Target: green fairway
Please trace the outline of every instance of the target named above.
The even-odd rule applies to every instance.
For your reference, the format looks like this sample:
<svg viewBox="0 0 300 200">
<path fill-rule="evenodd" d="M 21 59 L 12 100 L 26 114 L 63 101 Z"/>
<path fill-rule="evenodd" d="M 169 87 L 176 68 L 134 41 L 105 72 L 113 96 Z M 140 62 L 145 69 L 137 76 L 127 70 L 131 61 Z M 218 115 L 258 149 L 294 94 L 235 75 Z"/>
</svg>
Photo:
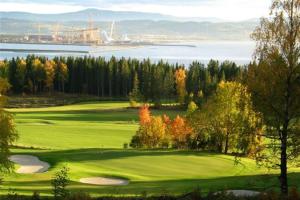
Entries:
<svg viewBox="0 0 300 200">
<path fill-rule="evenodd" d="M 137 128 L 138 114 L 138 109 L 129 109 L 125 108 L 130 105 L 126 102 L 97 102 L 99 103 L 91 102 L 93 103 L 88 103 L 65 106 L 44 108 L 22 109 L 11 109 L 10 111 L 17 114 L 16 115 L 17 128 L 21 136 L 16 145 L 27 147 L 32 147 L 52 149 L 67 149 L 90 148 L 122 148 L 124 143 L 129 143 Z M 173 117 L 180 112 L 172 111 L 166 112 Z M 153 115 L 163 114 L 165 111 L 153 111 Z"/>
<path fill-rule="evenodd" d="M 124 102 L 93 102 L 67 106 L 45 108 L 23 109 L 11 109 L 15 116 L 20 137 L 16 145 L 24 147 L 32 147 L 41 148 L 41 150 L 17 148 L 13 149 L 13 154 L 25 154 L 38 156 L 43 161 L 49 162 L 51 166 L 49 172 L 38 174 L 12 174 L 5 177 L 3 186 L 0 186 L 0 193 L 7 193 L 11 188 L 19 193 L 31 195 L 33 191 L 38 191 L 45 195 L 51 195 L 50 179 L 57 170 L 66 164 L 70 169 L 70 175 L 71 181 L 70 190 L 83 190 L 95 195 L 139 195 L 143 193 L 152 194 L 162 194 L 166 193 L 177 194 L 188 192 L 198 187 L 204 192 L 211 190 L 234 189 L 246 189 L 263 190 L 278 187 L 278 179 L 275 171 L 269 172 L 263 168 L 257 168 L 254 160 L 248 159 L 242 159 L 242 163 L 234 166 L 234 157 L 204 152 L 165 150 L 128 150 L 122 149 L 124 143 L 129 143 L 137 128 L 138 109 L 127 109 L 128 103 Z M 131 183 L 126 186 L 95 186 L 79 183 L 80 178 L 96 176 L 127 178 Z M 299 187 L 300 169 L 289 169 L 294 173 L 290 174 L 290 185 Z M 166 113 L 173 117 L 184 112 L 180 111 L 161 110 L 159 111 L 152 111 L 153 115 Z M 275 175 L 266 175 L 268 173 Z"/>
</svg>

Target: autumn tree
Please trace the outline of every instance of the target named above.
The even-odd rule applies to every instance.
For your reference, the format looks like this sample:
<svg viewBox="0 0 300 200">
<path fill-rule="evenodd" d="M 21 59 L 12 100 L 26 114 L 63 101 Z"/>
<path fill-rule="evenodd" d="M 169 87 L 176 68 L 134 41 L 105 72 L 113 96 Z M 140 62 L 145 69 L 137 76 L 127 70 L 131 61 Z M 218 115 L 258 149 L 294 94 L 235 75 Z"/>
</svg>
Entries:
<svg viewBox="0 0 300 200">
<path fill-rule="evenodd" d="M 55 61 L 51 60 L 47 60 L 44 65 L 45 66 L 46 78 L 45 82 L 46 86 L 46 87 L 50 93 L 53 89 L 54 79 L 55 75 L 55 71 L 56 65 Z"/>
<path fill-rule="evenodd" d="M 137 134 L 138 137 L 140 142 L 142 145 L 142 147 L 151 148 L 161 147 L 162 146 L 162 142 L 165 136 L 166 132 L 165 124 L 164 123 L 162 117 L 158 116 L 152 116 L 150 122 L 142 125 L 140 127 L 136 134 Z"/>
<path fill-rule="evenodd" d="M 188 125 L 187 120 L 182 117 L 181 118 L 178 114 L 175 119 L 171 122 L 169 130 L 169 133 L 171 137 L 172 141 L 173 147 L 180 148 L 185 148 L 188 146 L 187 143 L 188 138 L 192 133 L 192 128 Z"/>
<path fill-rule="evenodd" d="M 284 196 L 288 194 L 288 190 L 287 169 L 288 159 L 293 160 L 299 155 L 300 149 L 300 132 L 297 126 L 300 115 L 300 65 L 299 61 L 300 53 L 300 0 L 273 0 L 269 18 L 263 18 L 254 32 L 252 36 L 256 43 L 256 61 L 259 64 L 253 64 L 249 67 L 248 78 L 248 86 L 251 93 L 256 109 L 262 113 L 267 126 L 266 137 L 271 139 L 271 146 L 274 153 L 271 157 L 278 158 L 277 163 L 280 167 L 280 182 L 281 192 Z M 270 156 L 263 156 L 264 160 L 269 160 Z"/>
<path fill-rule="evenodd" d="M 133 136 L 131 141 L 130 146 L 134 148 L 143 148 L 141 147 L 152 148 L 161 147 L 163 143 L 164 139 L 166 135 L 166 127 L 162 117 L 158 116 L 151 116 L 148 105 L 145 105 L 140 108 L 139 114 L 140 120 L 140 126 L 138 130 L 134 136 Z"/>
<path fill-rule="evenodd" d="M 25 84 L 26 67 L 26 61 L 23 59 L 18 59 L 17 62 L 16 77 L 18 81 L 18 86 L 17 86 L 20 92 L 23 92 Z"/>
<path fill-rule="evenodd" d="M 178 97 L 178 101 L 180 104 L 184 104 L 185 100 L 186 92 L 187 94 L 186 89 L 186 74 L 185 69 L 179 68 L 180 69 L 176 70 L 175 75 L 176 88 Z"/>
<path fill-rule="evenodd" d="M 185 118 L 178 116 L 172 121 L 167 115 L 159 116 L 151 116 L 147 106 L 143 106 L 140 110 L 140 126 L 138 130 L 134 136 L 133 136 L 131 141 L 130 146 L 134 148 L 140 148 L 144 147 L 149 148 L 155 148 L 159 147 L 164 148 L 168 148 L 170 143 L 172 143 L 173 147 L 178 148 L 184 148 L 188 147 L 187 141 L 189 137 L 192 133 L 192 129 Z"/>
<path fill-rule="evenodd" d="M 56 64 L 56 68 L 55 73 L 58 86 L 59 91 L 64 92 L 65 92 L 65 83 L 67 79 L 68 75 L 68 69 L 66 64 L 61 61 L 60 61 Z"/>
<path fill-rule="evenodd" d="M 139 114 L 140 124 L 143 125 L 149 123 L 151 120 L 151 114 L 149 110 L 149 106 L 148 105 L 145 105 L 141 106 L 139 110 Z"/>
<path fill-rule="evenodd" d="M 3 78 L 7 78 L 8 68 L 8 62 L 0 60 L 0 77 Z"/>
<path fill-rule="evenodd" d="M 11 114 L 6 111 L 5 111 L 4 107 L 6 103 L 6 98 L 4 95 L 8 90 L 10 86 L 9 85 L 6 79 L 0 78 L 0 142 L 0 150 L 1 154 L 0 155 L 0 172 L 5 172 L 10 170 L 13 166 L 11 162 L 10 162 L 8 158 L 10 153 L 9 148 L 9 147 L 17 138 L 17 134 L 14 123 L 12 114 Z"/>
<path fill-rule="evenodd" d="M 198 111 L 192 114 L 190 118 L 192 126 L 197 134 L 193 137 L 200 143 L 210 148 L 226 154 L 229 152 L 247 154 L 253 154 L 254 148 L 261 144 L 262 121 L 259 113 L 255 112 L 253 109 L 252 102 L 250 96 L 247 92 L 247 88 L 241 84 L 236 82 L 222 82 L 217 86 L 216 94 L 209 98 L 206 104 Z"/>
<path fill-rule="evenodd" d="M 46 78 L 46 72 L 43 64 L 40 59 L 36 58 L 35 58 L 32 63 L 33 73 L 33 92 L 36 93 L 42 90 L 42 88 Z"/>
</svg>

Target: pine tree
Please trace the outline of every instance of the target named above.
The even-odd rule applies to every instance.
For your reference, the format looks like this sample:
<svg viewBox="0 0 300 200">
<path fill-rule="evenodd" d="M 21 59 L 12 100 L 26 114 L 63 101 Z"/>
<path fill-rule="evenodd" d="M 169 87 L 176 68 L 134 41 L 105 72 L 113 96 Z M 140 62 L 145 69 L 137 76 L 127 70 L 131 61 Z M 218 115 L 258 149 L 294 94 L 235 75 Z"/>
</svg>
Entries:
<svg viewBox="0 0 300 200">
<path fill-rule="evenodd" d="M 141 98 L 139 97 L 141 97 L 139 89 L 139 81 L 137 73 L 135 73 L 133 83 L 133 88 L 129 95 L 130 104 L 132 107 L 136 107 L 137 106 L 137 102 L 140 101 Z"/>
</svg>

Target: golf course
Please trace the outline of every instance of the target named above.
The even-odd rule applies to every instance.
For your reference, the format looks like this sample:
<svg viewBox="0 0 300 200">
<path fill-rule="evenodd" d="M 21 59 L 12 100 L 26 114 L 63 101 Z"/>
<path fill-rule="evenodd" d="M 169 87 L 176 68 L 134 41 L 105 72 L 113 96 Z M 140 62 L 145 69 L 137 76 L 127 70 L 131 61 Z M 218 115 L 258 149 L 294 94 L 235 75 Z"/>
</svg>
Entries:
<svg viewBox="0 0 300 200">
<path fill-rule="evenodd" d="M 67 188 L 71 191 L 82 191 L 87 192 L 94 196 L 125 196 L 170 194 L 175 195 L 186 193 L 198 188 L 204 193 L 229 189 L 245 189 L 259 191 L 263 191 L 272 189 L 279 190 L 278 171 L 274 170 L 270 171 L 263 167 L 259 168 L 254 160 L 247 158 L 242 158 L 240 164 L 236 164 L 233 156 L 202 151 L 162 149 L 138 149 L 124 148 L 125 143 L 129 144 L 132 137 L 138 129 L 138 109 L 128 108 L 128 102 L 86 102 L 70 105 L 41 108 L 24 108 L 8 109 L 14 116 L 19 138 L 12 149 L 12 155 L 28 155 L 37 157 L 41 161 L 49 164 L 49 169 L 42 173 L 14 173 L 5 175 L 3 183 L 0 187 L 0 194 L 6 194 L 10 191 L 14 191 L 20 194 L 31 195 L 34 190 L 44 196 L 52 196 L 51 179 L 55 172 L 65 166 L 69 168 L 70 184 Z M 89 177 L 115 178 L 125 180 L 127 184 L 113 185 L 96 185 L 79 182 L 80 180 Z M 300 168 L 289 168 L 289 183 L 291 187 L 300 187 Z M 184 116 L 185 110 L 154 110 L 150 110 L 153 116 L 166 113 L 172 118 L 179 114 Z M 21 165 L 15 164 L 15 171 L 19 169 Z"/>
</svg>

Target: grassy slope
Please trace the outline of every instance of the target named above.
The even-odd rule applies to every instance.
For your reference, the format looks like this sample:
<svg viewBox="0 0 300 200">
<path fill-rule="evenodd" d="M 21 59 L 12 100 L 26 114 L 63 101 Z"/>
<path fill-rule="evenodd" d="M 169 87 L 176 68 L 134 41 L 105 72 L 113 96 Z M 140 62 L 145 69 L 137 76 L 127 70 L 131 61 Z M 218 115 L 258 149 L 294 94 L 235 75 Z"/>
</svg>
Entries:
<svg viewBox="0 0 300 200">
<path fill-rule="evenodd" d="M 137 128 L 138 113 L 138 109 L 126 109 L 129 103 L 123 102 L 116 102 L 106 103 L 102 102 L 98 103 L 93 102 L 91 103 L 80 104 L 65 106 L 44 108 L 22 109 L 10 109 L 10 111 L 16 113 L 17 128 L 21 136 L 17 144 L 21 146 L 57 149 L 99 148 L 122 148 L 124 143 L 129 142 L 131 137 L 135 132 Z M 171 116 L 175 116 L 179 112 L 173 111 L 167 111 Z M 153 114 L 162 114 L 164 111 L 154 111 Z"/>
<path fill-rule="evenodd" d="M 17 128 L 20 134 L 18 145 L 41 147 L 48 150 L 36 150 L 14 149 L 14 153 L 38 155 L 41 159 L 49 162 L 52 166 L 49 172 L 43 174 L 25 175 L 15 174 L 5 177 L 4 187 L 0 188 L 0 192 L 5 193 L 10 188 L 15 188 L 18 193 L 31 194 L 34 189 L 47 195 L 51 194 L 50 180 L 54 172 L 65 164 L 70 168 L 70 175 L 72 182 L 70 190 L 84 190 L 96 194 L 112 194 L 129 195 L 140 194 L 145 191 L 151 194 L 171 193 L 176 194 L 189 191 L 198 186 L 204 191 L 228 188 L 249 188 L 262 190 L 266 188 L 277 186 L 277 176 L 263 175 L 267 171 L 263 169 L 257 169 L 254 161 L 247 159 L 243 159 L 243 164 L 236 166 L 232 157 L 218 154 L 180 151 L 151 151 L 121 150 L 123 143 L 129 142 L 137 127 L 137 110 L 126 109 L 127 103 L 118 102 L 110 103 L 95 103 L 90 103 L 67 106 L 36 109 L 19 109 L 9 110 L 16 113 Z M 104 187 L 81 184 L 77 181 L 81 178 L 92 176 L 113 176 L 126 178 L 130 180 L 129 186 Z M 290 184 L 299 186 L 300 173 L 291 174 Z M 164 111 L 174 117 L 178 112 L 173 111 Z M 155 115 L 164 113 L 162 111 L 152 111 Z"/>
</svg>

